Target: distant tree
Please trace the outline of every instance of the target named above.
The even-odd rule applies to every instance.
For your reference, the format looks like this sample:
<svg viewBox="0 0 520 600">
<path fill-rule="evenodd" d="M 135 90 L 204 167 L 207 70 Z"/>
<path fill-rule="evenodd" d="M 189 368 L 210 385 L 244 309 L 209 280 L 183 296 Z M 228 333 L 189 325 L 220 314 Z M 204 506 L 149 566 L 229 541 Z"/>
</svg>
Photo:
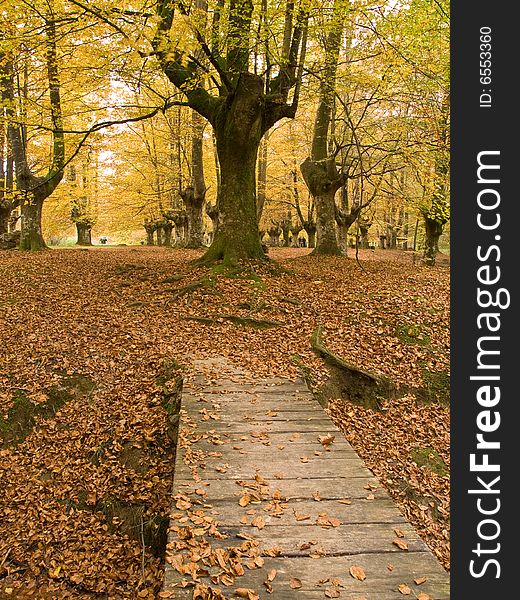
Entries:
<svg viewBox="0 0 520 600">
<path fill-rule="evenodd" d="M 21 215 L 21 234 L 19 247 L 23 250 L 39 250 L 46 247 L 42 232 L 42 210 L 44 201 L 52 194 L 62 179 L 65 159 L 65 145 L 63 128 L 56 40 L 56 25 L 54 15 L 49 5 L 47 14 L 38 13 L 39 24 L 32 24 L 45 32 L 45 63 L 48 82 L 50 117 L 52 125 L 52 157 L 46 175 L 36 175 L 31 168 L 27 148 L 27 140 L 23 115 L 15 109 L 19 104 L 20 97 L 16 94 L 15 77 L 17 65 L 14 60 L 14 48 L 2 51 L 0 55 L 2 96 L 4 103 L 4 110 L 8 125 L 8 135 L 15 165 L 16 186 L 20 195 Z"/>
</svg>

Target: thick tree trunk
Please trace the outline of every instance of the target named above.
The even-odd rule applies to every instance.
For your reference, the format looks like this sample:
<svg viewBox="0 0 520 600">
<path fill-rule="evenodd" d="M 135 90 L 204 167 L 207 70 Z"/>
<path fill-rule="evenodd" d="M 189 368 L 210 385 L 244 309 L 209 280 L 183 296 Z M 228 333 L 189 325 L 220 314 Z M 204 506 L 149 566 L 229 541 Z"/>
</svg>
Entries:
<svg viewBox="0 0 520 600">
<path fill-rule="evenodd" d="M 424 218 L 425 226 L 425 245 L 423 257 L 423 261 L 430 266 L 434 266 L 436 261 L 436 256 L 438 252 L 438 242 L 443 230 L 443 224 L 434 219 L 431 219 L 425 216 Z"/>
<path fill-rule="evenodd" d="M 11 211 L 11 206 L 10 202 L 0 200 L 0 235 L 5 234 L 3 233 L 8 233 L 9 229 L 9 222 Z"/>
<path fill-rule="evenodd" d="M 183 200 L 186 212 L 187 219 L 186 248 L 200 248 L 203 244 L 203 209 L 206 192 L 204 173 L 203 148 L 203 134 L 205 125 L 205 121 L 196 111 L 192 111 L 192 129 L 191 152 L 192 180 L 192 184 L 180 193 Z"/>
<path fill-rule="evenodd" d="M 342 255 L 347 256 L 348 252 L 348 245 L 347 236 L 350 225 L 342 224 L 337 223 L 338 244 L 340 248 Z"/>
<path fill-rule="evenodd" d="M 342 252 L 338 242 L 336 226 L 336 217 L 335 194 L 341 185 L 342 179 L 335 173 L 337 177 L 333 178 L 328 171 L 335 171 L 335 167 L 332 168 L 328 162 L 329 170 L 325 165 L 315 162 L 308 157 L 300 166 L 303 177 L 308 189 L 314 200 L 316 208 L 316 240 L 315 245 L 311 246 L 309 231 L 305 228 L 309 236 L 309 246 L 314 247 L 313 254 L 335 255 L 341 256 Z"/>
<path fill-rule="evenodd" d="M 315 248 L 316 246 L 316 231 L 317 231 L 316 227 L 313 223 L 312 225 L 306 225 L 304 228 L 308 236 L 308 247 L 311 248 Z"/>
<path fill-rule="evenodd" d="M 333 189 L 315 197 L 316 207 L 316 233 L 317 237 L 316 244 L 313 254 L 330 255 L 342 255 L 341 249 L 338 243 L 335 215 L 336 211 L 335 204 L 335 197 L 336 189 L 332 188 Z"/>
<path fill-rule="evenodd" d="M 43 238 L 42 231 L 42 215 L 43 199 L 31 197 L 23 202 L 21 208 L 21 227 L 20 250 L 28 250 L 35 251 L 44 249 L 47 247 Z"/>
<path fill-rule="evenodd" d="M 187 219 L 186 246 L 188 248 L 200 248 L 203 244 L 203 219 L 202 219 L 204 200 L 204 195 L 196 195 L 194 188 L 190 187 L 185 190 L 182 194 L 182 198 L 184 203 Z"/>
<path fill-rule="evenodd" d="M 163 229 L 162 226 L 159 226 L 156 231 L 157 246 L 161 246 L 164 245 L 163 233 Z"/>
<path fill-rule="evenodd" d="M 369 241 L 368 236 L 369 228 L 367 227 L 360 226 L 360 248 L 367 249 L 369 248 Z"/>
<path fill-rule="evenodd" d="M 147 245 L 152 246 L 154 245 L 154 230 L 148 229 L 146 230 L 147 240 Z"/>
<path fill-rule="evenodd" d="M 163 233 L 162 240 L 164 246 L 168 246 L 169 247 L 172 245 L 171 240 L 173 227 L 173 223 L 167 222 L 162 226 Z"/>
<path fill-rule="evenodd" d="M 87 224 L 81 223 L 76 222 L 77 236 L 77 240 L 76 245 L 85 246 L 92 246 L 91 233 L 91 225 Z"/>
<path fill-rule="evenodd" d="M 261 243 L 258 228 L 256 198 L 256 169 L 258 150 L 263 131 L 261 103 L 263 91 L 261 78 L 248 73 L 242 73 L 237 84 L 235 93 L 230 106 L 224 106 L 215 121 L 216 144 L 220 168 L 221 183 L 217 195 L 218 224 L 212 244 L 201 260 L 206 263 L 222 259 L 225 263 L 234 263 L 242 259 L 266 259 Z"/>
</svg>

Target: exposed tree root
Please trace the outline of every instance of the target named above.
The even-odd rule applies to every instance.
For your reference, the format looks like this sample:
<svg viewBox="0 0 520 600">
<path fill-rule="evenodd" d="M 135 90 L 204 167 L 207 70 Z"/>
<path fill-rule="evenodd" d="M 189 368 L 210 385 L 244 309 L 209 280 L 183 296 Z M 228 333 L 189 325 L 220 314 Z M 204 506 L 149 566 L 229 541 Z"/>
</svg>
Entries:
<svg viewBox="0 0 520 600">
<path fill-rule="evenodd" d="M 209 317 L 187 315 L 182 317 L 185 320 L 193 320 L 208 324 L 213 324 L 221 320 L 228 320 L 235 324 L 240 325 L 248 326 L 259 329 L 264 329 L 284 326 L 283 322 L 271 320 L 263 320 L 250 317 L 245 317 L 237 315 L 225 315 L 220 314 Z"/>
<path fill-rule="evenodd" d="M 327 364 L 331 369 L 331 376 L 326 385 L 329 389 L 331 397 L 342 397 L 372 409 L 380 409 L 380 399 L 395 397 L 395 387 L 390 380 L 380 374 L 361 369 L 345 361 L 327 349 L 322 338 L 322 326 L 318 325 L 311 338 L 311 347 Z"/>
</svg>

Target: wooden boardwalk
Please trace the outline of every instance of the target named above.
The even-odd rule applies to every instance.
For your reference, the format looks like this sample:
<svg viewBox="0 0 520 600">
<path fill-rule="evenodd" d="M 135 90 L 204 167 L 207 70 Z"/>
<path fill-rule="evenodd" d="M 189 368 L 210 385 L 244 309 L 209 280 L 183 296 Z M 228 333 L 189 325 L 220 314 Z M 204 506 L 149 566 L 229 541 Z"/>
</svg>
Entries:
<svg viewBox="0 0 520 600">
<path fill-rule="evenodd" d="M 339 598 L 351 600 L 384 600 L 410 598 L 441 600 L 449 598 L 449 576 L 403 516 L 302 382 L 283 379 L 252 380 L 223 360 L 198 362 L 201 375 L 183 391 L 182 418 L 177 456 L 165 578 L 162 597 L 199 600 L 226 598 L 296 599 Z"/>
</svg>

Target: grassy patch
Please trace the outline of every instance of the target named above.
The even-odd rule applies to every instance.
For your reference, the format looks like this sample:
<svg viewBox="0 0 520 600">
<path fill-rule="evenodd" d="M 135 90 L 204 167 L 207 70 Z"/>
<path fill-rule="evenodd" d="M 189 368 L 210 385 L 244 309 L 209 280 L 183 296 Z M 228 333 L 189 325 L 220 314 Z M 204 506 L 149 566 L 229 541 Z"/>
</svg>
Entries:
<svg viewBox="0 0 520 600">
<path fill-rule="evenodd" d="M 420 447 L 416 448 L 413 448 L 410 454 L 413 461 L 420 467 L 427 467 L 439 476 L 446 476 L 449 472 L 448 468 L 438 453 L 432 447 Z"/>
<path fill-rule="evenodd" d="M 395 330 L 395 336 L 406 344 L 413 345 L 428 346 L 430 342 L 429 336 L 425 334 L 420 324 L 403 324 L 397 326 Z"/>
<path fill-rule="evenodd" d="M 424 367 L 422 372 L 424 386 L 418 390 L 417 395 L 418 399 L 427 402 L 439 402 L 445 405 L 449 405 L 450 401 L 450 374 L 446 371 L 431 371 Z"/>
<path fill-rule="evenodd" d="M 93 381 L 80 374 L 62 378 L 61 383 L 46 390 L 47 400 L 41 403 L 33 403 L 24 390 L 18 390 L 12 400 L 13 404 L 7 414 L 7 418 L 0 419 L 0 437 L 3 446 L 17 445 L 22 442 L 32 430 L 36 423 L 38 418 L 52 418 L 64 404 L 74 398 L 90 393 L 95 387 Z"/>
</svg>

